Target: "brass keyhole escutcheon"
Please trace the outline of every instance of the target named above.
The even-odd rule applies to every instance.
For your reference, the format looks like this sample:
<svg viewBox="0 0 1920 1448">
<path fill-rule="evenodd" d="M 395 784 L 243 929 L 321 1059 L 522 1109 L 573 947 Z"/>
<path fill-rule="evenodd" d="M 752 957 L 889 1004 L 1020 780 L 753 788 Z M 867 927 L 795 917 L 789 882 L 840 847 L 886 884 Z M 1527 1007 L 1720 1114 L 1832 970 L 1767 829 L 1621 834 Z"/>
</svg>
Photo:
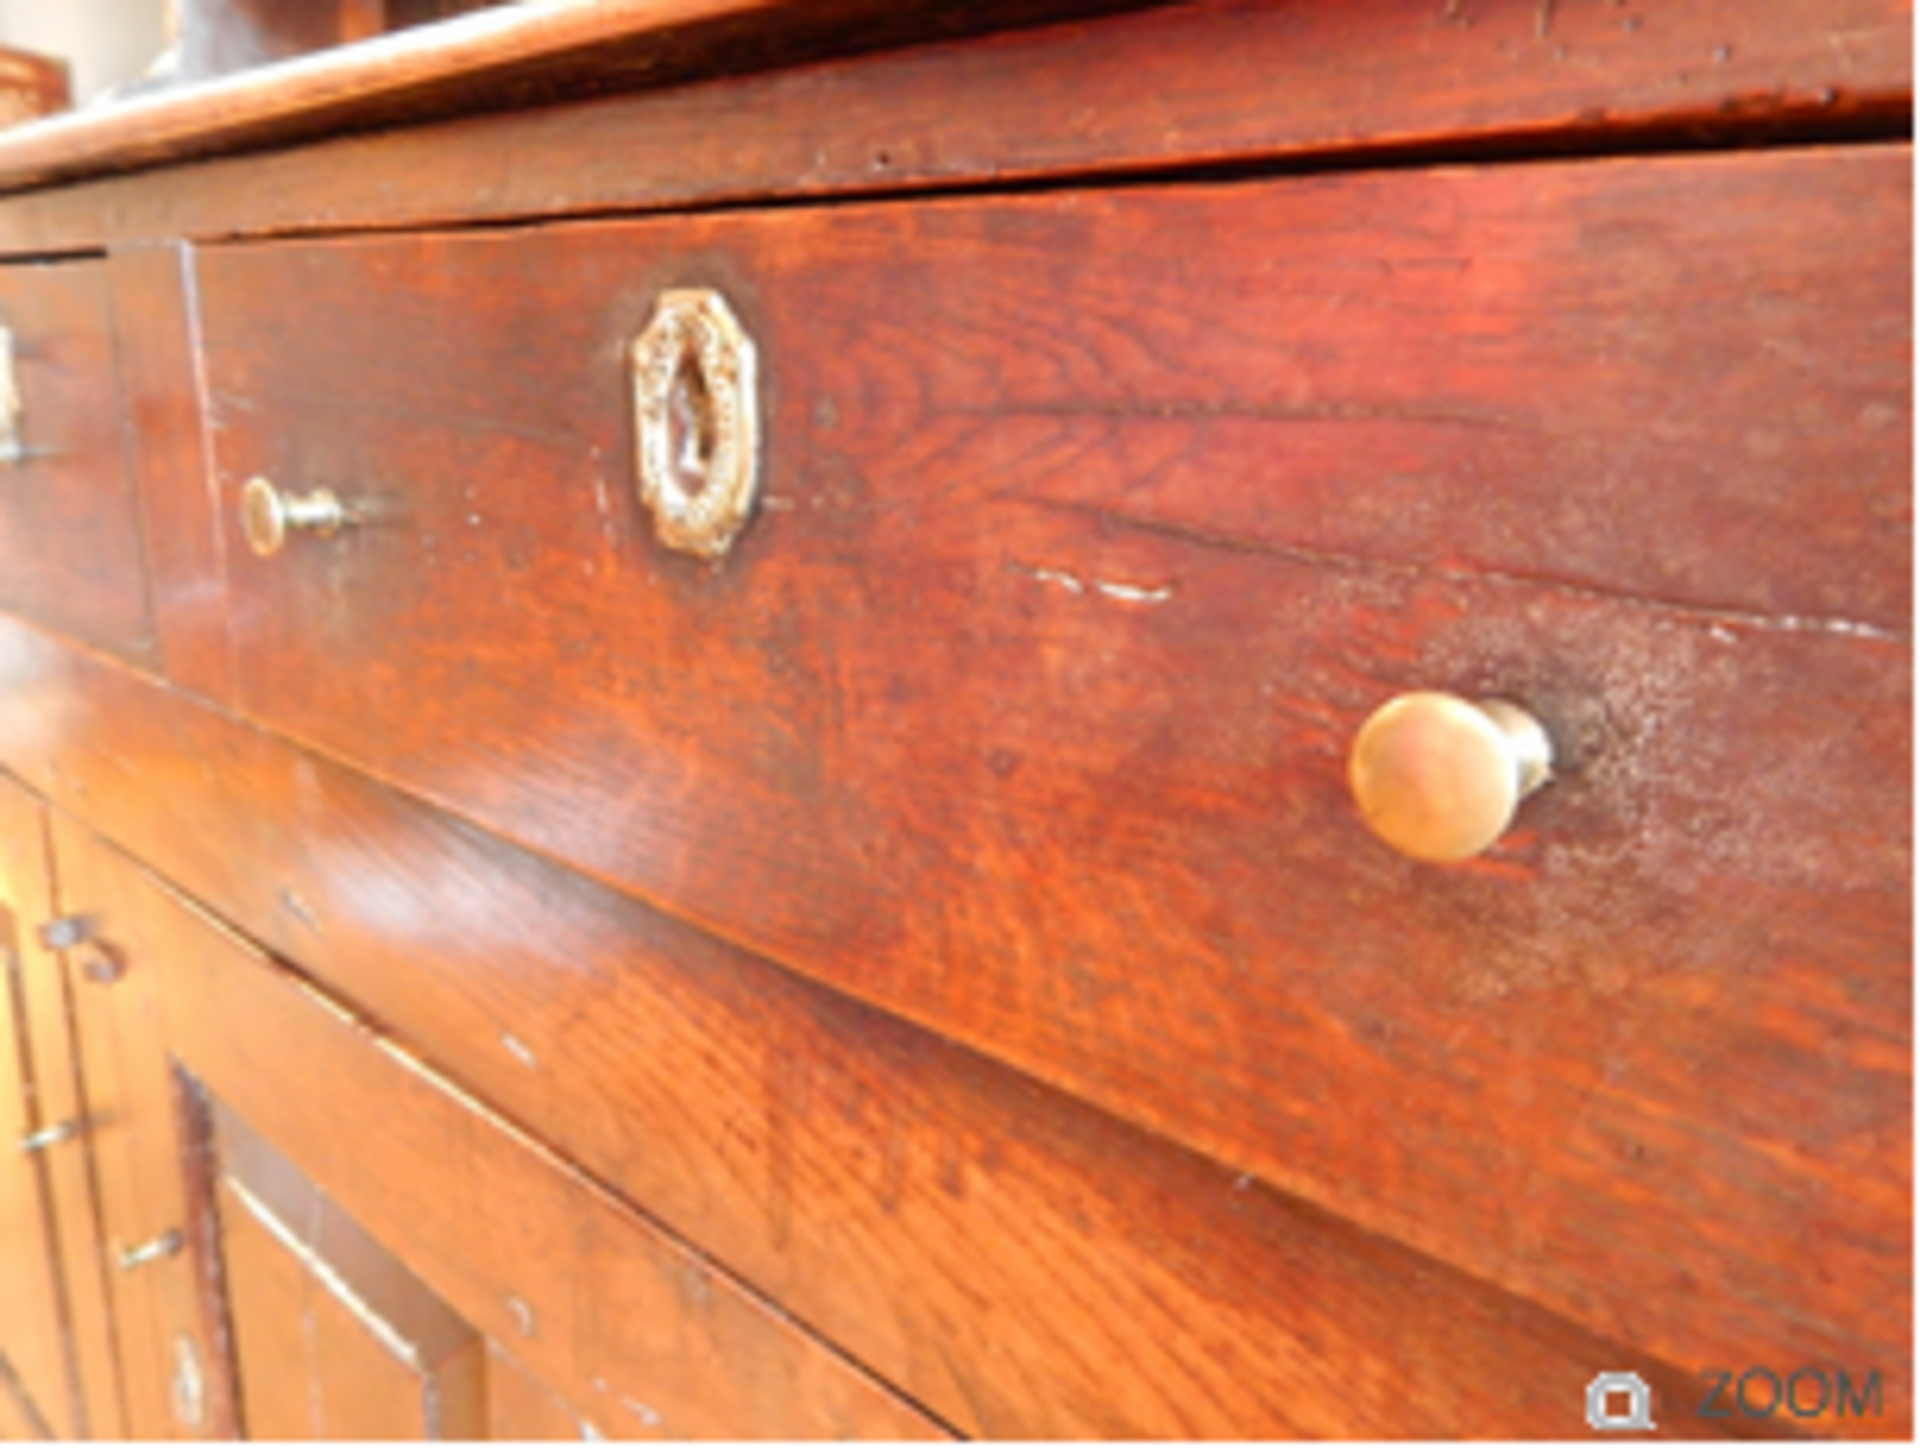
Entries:
<svg viewBox="0 0 1920 1448">
<path fill-rule="evenodd" d="M 722 295 L 709 289 L 688 289 L 663 292 L 650 321 L 631 349 L 640 499 L 653 517 L 656 535 L 667 547 L 709 560 L 724 556 L 751 517 L 759 487 L 759 425 L 756 349 Z"/>
</svg>

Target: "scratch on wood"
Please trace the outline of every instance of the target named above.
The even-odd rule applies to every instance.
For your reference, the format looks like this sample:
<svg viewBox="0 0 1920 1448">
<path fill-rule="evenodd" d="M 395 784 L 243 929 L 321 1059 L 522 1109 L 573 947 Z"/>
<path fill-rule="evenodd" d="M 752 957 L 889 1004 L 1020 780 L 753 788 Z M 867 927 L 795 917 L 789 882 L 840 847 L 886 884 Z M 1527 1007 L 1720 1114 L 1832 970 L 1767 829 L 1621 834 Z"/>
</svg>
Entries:
<svg viewBox="0 0 1920 1448">
<path fill-rule="evenodd" d="M 636 1416 L 643 1425 L 650 1428 L 656 1426 L 661 1422 L 660 1415 L 653 1409 L 631 1398 L 623 1397 L 621 1400 L 624 1406 Z"/>
<path fill-rule="evenodd" d="M 1043 583 L 1055 585 L 1075 595 L 1091 593 L 1124 602 L 1151 604 L 1163 603 L 1175 595 L 1174 584 L 1143 585 L 1096 579 L 1084 579 L 1066 570 L 1030 566 L 1010 561 L 1009 568 Z"/>
<path fill-rule="evenodd" d="M 532 1309 L 524 1300 L 514 1295 L 509 1295 L 505 1300 L 505 1305 L 514 1322 L 515 1327 L 522 1337 L 530 1338 L 534 1335 L 536 1324 Z"/>
<path fill-rule="evenodd" d="M 1530 588 L 1568 598 L 1615 603 L 1625 607 L 1675 615 L 1680 622 L 1710 627 L 1729 625 L 1776 632 L 1831 634 L 1904 646 L 1908 636 L 1900 630 L 1838 616 L 1769 614 L 1733 607 L 1662 598 L 1505 569 L 1452 566 L 1416 560 L 1396 560 L 1219 533 L 1190 525 L 1140 517 L 1098 505 L 1029 498 L 1034 506 L 1093 516 L 1109 525 L 1175 539 L 1196 547 L 1280 560 L 1304 566 L 1493 586 Z M 1038 577 L 1045 571 L 1010 563 L 1013 569 Z"/>
<path fill-rule="evenodd" d="M 1554 19 L 1554 0 L 1539 0 L 1536 18 L 1536 37 L 1543 40 L 1550 36 Z"/>
<path fill-rule="evenodd" d="M 1027 403 L 999 408 L 993 417 L 1102 418 L 1163 421 L 1241 419 L 1282 424 L 1387 423 L 1457 427 L 1515 433 L 1538 432 L 1533 424 L 1494 412 L 1465 408 L 1385 404 L 1331 403 L 1295 404 L 1233 398 L 1159 400 L 1138 397 L 1119 404 L 1090 399 L 1056 403 Z"/>
<path fill-rule="evenodd" d="M 530 1069 L 538 1067 L 538 1061 L 536 1055 L 531 1049 L 510 1033 L 503 1033 L 501 1040 L 502 1047 L 519 1062 Z"/>
<path fill-rule="evenodd" d="M 316 933 L 320 933 L 320 925 L 312 910 L 300 895 L 291 887 L 284 887 L 280 893 L 280 904 L 284 910 L 307 929 Z"/>
<path fill-rule="evenodd" d="M 1075 576 L 1060 570 L 1037 568 L 1023 569 L 1038 581 L 1056 584 L 1075 594 L 1085 593 L 1085 585 Z"/>
</svg>

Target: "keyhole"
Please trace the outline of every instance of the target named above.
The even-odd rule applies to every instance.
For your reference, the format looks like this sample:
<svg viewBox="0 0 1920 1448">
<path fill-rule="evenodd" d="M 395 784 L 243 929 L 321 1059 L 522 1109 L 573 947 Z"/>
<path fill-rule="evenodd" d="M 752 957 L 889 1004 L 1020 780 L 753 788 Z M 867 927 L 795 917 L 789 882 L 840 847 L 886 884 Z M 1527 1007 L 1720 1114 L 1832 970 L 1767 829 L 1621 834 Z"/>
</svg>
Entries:
<svg viewBox="0 0 1920 1448">
<path fill-rule="evenodd" d="M 683 349 L 674 366 L 666 407 L 668 454 L 674 469 L 676 482 L 687 496 L 697 496 L 707 485 L 716 445 L 715 407 L 697 349 L 690 345 Z"/>
</svg>

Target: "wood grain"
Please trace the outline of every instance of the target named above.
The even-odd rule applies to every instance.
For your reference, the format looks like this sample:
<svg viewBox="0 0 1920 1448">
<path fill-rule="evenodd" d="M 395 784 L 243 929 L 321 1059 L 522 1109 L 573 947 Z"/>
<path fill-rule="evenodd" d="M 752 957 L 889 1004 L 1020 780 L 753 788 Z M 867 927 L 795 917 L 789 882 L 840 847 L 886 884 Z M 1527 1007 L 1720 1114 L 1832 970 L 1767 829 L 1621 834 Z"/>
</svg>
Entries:
<svg viewBox="0 0 1920 1448">
<path fill-rule="evenodd" d="M 726 74 L 831 54 L 1117 6 L 1112 0 L 986 0 L 957 13 L 949 6 L 886 0 L 598 0 L 592 5 L 504 7 L 162 91 L 141 94 L 110 106 L 53 118 L 0 136 L 0 188 L 17 189 L 69 177 L 169 163 L 487 107 L 548 101 L 636 85 L 661 86 L 701 75 Z"/>
<path fill-rule="evenodd" d="M 11 945 L 19 957 L 20 999 L 34 1071 L 40 1121 L 86 1121 L 85 1100 L 72 1035 L 69 997 L 60 960 L 42 946 L 37 932 L 56 912 L 45 807 L 10 778 L 0 778 L 0 911 L 11 923 Z M 70 1432 L 106 1438 L 125 1437 L 105 1279 L 95 1176 L 84 1139 L 69 1142 L 44 1157 L 74 1379 L 71 1407 L 45 1409 L 53 1425 L 70 1425 Z"/>
<path fill-rule="evenodd" d="M 191 1172 L 200 1162 L 189 1137 L 170 1053 L 160 1026 L 159 983 L 138 955 L 132 936 L 116 932 L 112 921 L 127 914 L 119 872 L 95 838 L 63 816 L 54 816 L 51 830 L 61 911 L 101 922 L 101 942 L 128 970 L 111 984 L 80 978 L 74 957 L 67 959 L 76 1048 L 84 1084 L 87 1143 L 98 1185 L 100 1230 L 120 1384 L 130 1436 L 151 1440 L 210 1436 L 219 1426 L 211 1416 L 183 1417 L 174 1386 L 180 1339 L 189 1341 L 206 1382 L 222 1370 L 221 1323 L 209 1319 L 201 1281 L 212 1270 L 205 1257 L 210 1244 L 191 1235 Z M 121 1256 L 170 1232 L 180 1233 L 183 1247 L 172 1254 L 131 1268 L 121 1266 Z M 216 1388 L 201 1399 L 226 1401 L 227 1391 Z"/>
<path fill-rule="evenodd" d="M 117 393 L 114 348 L 104 269 L 96 260 L 0 266 L 0 325 L 12 332 L 13 368 L 19 396 L 17 431 L 25 456 L 0 465 L 0 605 L 136 662 L 152 659 L 154 632 L 145 588 L 140 529 Z"/>
<path fill-rule="evenodd" d="M 0 1352 L 0 1440 L 28 1442 L 42 1440 L 50 1436 L 50 1429 L 38 1416 L 5 1354 Z"/>
<path fill-rule="evenodd" d="M 1689 1337 L 1677 1370 L 1272 1192 L 1254 1178 L 1176 1150 L 925 1033 L 808 984 L 206 708 L 18 627 L 0 628 L 6 680 L 58 734 L 0 717 L 0 754 L 261 939 L 304 963 L 463 1082 L 955 1425 L 983 1436 L 1571 1436 L 1585 1431 L 1579 1404 L 1597 1361 L 1632 1364 L 1673 1404 L 1688 1401 L 1695 1366 L 1791 1348 L 1794 1330 L 1755 1310 L 1740 1331 L 1705 1337 L 1698 1324 L 1728 1307 L 1724 1236 L 1756 1256 L 1792 1258 L 1799 1242 L 1770 1241 L 1747 1203 L 1738 1233 L 1702 1232 L 1672 1260 L 1688 1292 L 1635 1304 L 1629 1329 Z M 1642 1265 L 1637 1244 L 1660 1229 L 1647 1206 L 1611 1217 L 1617 1239 L 1586 1282 Z M 1502 1274 L 1536 1287 L 1549 1268 L 1539 1252 L 1501 1264 Z M 1550 1075 L 1540 1090 L 1542 1121 L 1566 1112 Z M 1611 1092 L 1595 1092 L 1588 1118 L 1609 1132 Z M 1824 1313 L 1858 1311 L 1857 1296 L 1837 1293 Z"/>
<path fill-rule="evenodd" d="M 38 872 L 18 869 L 15 854 L 42 846 L 38 820 L 27 814 L 24 840 L 8 829 L 18 819 L 17 792 L 9 790 L 0 815 L 0 1360 L 32 1413 L 64 1438 L 75 1435 L 75 1396 L 67 1316 L 60 1292 L 58 1240 L 44 1152 L 27 1153 L 17 1144 L 49 1124 L 41 1108 L 26 1019 L 19 938 L 22 930 L 19 881 Z"/>
<path fill-rule="evenodd" d="M 131 246 L 111 253 L 104 268 L 113 314 L 120 392 L 145 544 L 147 589 L 152 596 L 157 658 L 169 679 L 217 697 L 226 697 L 232 687 L 231 650 L 224 636 L 227 531 L 203 526 L 208 510 L 214 506 L 212 461 L 192 306 L 187 289 L 191 267 L 184 245 Z"/>
<path fill-rule="evenodd" d="M 63 839 L 62 845 L 85 851 L 85 876 L 107 932 L 130 962 L 128 980 L 149 980 L 157 1011 L 147 1049 L 168 1051 L 221 1103 L 264 1136 L 475 1329 L 517 1345 L 526 1362 L 576 1401 L 607 1404 L 608 1428 L 625 1436 L 827 1437 L 843 1434 L 896 1438 L 938 1436 L 935 1425 L 861 1370 L 636 1214 L 386 1042 L 160 891 L 130 862 L 95 843 Z M 326 1083 L 326 1090 L 289 1090 L 289 1082 Z M 647 1415 L 622 1406 L 624 1396 L 646 1407 Z"/>
<path fill-rule="evenodd" d="M 1905 1334 L 1903 1297 L 1841 1305 L 1762 1243 L 1845 1241 L 1852 1273 L 1902 1282 L 1908 975 L 1908 152 L 1896 148 L 1131 192 L 203 252 L 198 262 L 223 491 L 254 473 L 348 493 L 374 521 L 265 564 L 229 552 L 239 704 L 261 719 L 724 935 L 1382 1231 L 1682 1361 L 1777 1331 L 1777 1354 L 1888 1352 Z M 767 505 L 724 567 L 700 567 L 658 551 L 632 498 L 621 355 L 660 286 L 721 283 L 759 337 L 768 377 Z M 1548 721 L 1566 768 L 1496 857 L 1464 871 L 1411 867 L 1367 838 L 1344 795 L 1342 753 L 1362 717 L 1393 693 L 1425 686 L 1518 698 Z M 1723 1294 L 1677 1292 L 1673 1264 L 1707 1253 Z"/>
<path fill-rule="evenodd" d="M 549 1389 L 496 1345 L 490 1344 L 487 1361 L 487 1423 L 491 1437 L 520 1442 L 551 1442 L 591 1440 L 599 1431 L 590 1427 L 574 1411 L 554 1397 Z"/>
<path fill-rule="evenodd" d="M 310 1340 L 304 1314 L 313 1283 L 297 1262 L 250 1212 L 234 1205 L 230 1193 L 220 1193 L 218 1231 L 226 1276 L 246 1435 L 254 1441 L 298 1442 L 318 1437 L 312 1410 L 313 1391 L 308 1379 Z"/>
<path fill-rule="evenodd" d="M 484 1342 L 393 1257 L 239 1120 L 216 1106 L 221 1142 L 221 1233 L 250 1436 L 278 1440 L 470 1440 L 486 1437 Z"/>
<path fill-rule="evenodd" d="M 769 196 L 810 197 L 1164 171 L 1172 168 L 1460 158 L 1515 151 L 1855 134 L 1865 125 L 1897 132 L 1911 108 L 1910 10 L 1898 0 L 1775 0 L 1767 5 L 1663 4 L 1658 15 L 1592 0 L 1541 7 L 1537 0 L 1478 0 L 1452 9 L 1442 0 L 1204 0 L 1129 14 L 618 96 L 363 135 L 331 136 L 296 149 L 20 194 L 0 206 L 0 250 L 35 252 L 99 244 L 427 224 L 723 203 Z"/>
</svg>

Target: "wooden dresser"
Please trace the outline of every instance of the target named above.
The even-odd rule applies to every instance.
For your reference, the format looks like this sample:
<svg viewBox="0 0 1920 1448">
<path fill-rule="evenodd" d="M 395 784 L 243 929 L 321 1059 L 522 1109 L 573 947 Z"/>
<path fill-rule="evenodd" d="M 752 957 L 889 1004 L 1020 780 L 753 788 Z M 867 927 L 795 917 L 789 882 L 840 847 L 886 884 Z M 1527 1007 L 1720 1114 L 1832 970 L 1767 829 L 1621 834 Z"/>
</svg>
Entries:
<svg viewBox="0 0 1920 1448">
<path fill-rule="evenodd" d="M 491 9 L 29 125 L 0 144 L 0 1434 L 119 1437 L 1910 1437 L 1912 1431 L 1911 25 L 1897 0 L 1217 0 L 1136 6 L 614 0 Z M 1414 857 L 1490 793 L 1486 839 Z M 1516 738 L 1552 755 L 1530 797 Z"/>
</svg>

